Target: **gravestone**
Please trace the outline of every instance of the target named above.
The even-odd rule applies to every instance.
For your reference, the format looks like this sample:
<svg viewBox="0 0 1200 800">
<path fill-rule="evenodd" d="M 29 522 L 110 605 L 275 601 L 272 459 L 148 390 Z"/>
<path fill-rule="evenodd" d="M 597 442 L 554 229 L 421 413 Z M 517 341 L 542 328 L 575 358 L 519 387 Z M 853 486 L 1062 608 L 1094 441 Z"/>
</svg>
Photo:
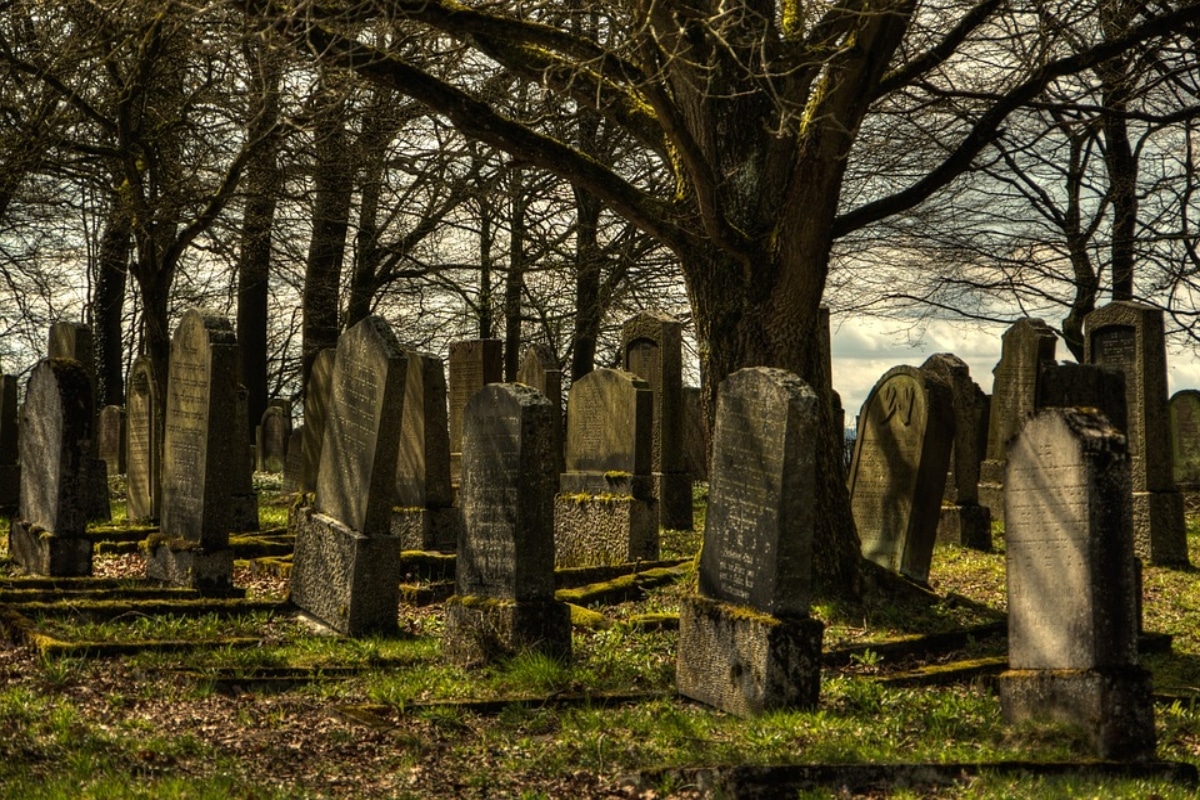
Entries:
<svg viewBox="0 0 1200 800">
<path fill-rule="evenodd" d="M 683 421 L 683 444 L 685 469 L 694 481 L 708 482 L 707 460 L 704 415 L 700 387 L 684 387 L 682 395 Z"/>
<path fill-rule="evenodd" d="M 528 347 L 517 375 L 517 382 L 525 384 L 538 390 L 551 401 L 552 433 L 554 439 L 554 453 L 556 457 L 556 476 L 565 470 L 563 417 L 562 370 L 553 348 L 545 344 L 535 344 Z"/>
<path fill-rule="evenodd" d="M 286 459 L 288 443 L 292 433 L 291 404 L 285 400 L 275 400 L 269 403 L 261 419 L 256 450 L 259 471 L 273 473 L 281 473 Z"/>
<path fill-rule="evenodd" d="M 1084 320 L 1085 360 L 1090 364 L 1114 367 L 1124 372 L 1127 420 L 1126 429 L 1131 465 L 1135 552 L 1152 563 L 1162 565 L 1187 565 L 1188 559 L 1182 495 L 1175 487 L 1172 475 L 1163 318 L 1161 310 L 1131 302 L 1114 302 L 1089 314 Z"/>
<path fill-rule="evenodd" d="M 0 512 L 16 510 L 20 488 L 20 478 L 18 428 L 19 411 L 17 399 L 18 389 L 16 376 L 0 374 Z"/>
<path fill-rule="evenodd" d="M 61 358 L 74 360 L 82 365 L 88 377 L 94 412 L 98 414 L 99 410 L 95 408 L 95 360 L 92 329 L 88 324 L 62 321 L 51 323 L 48 336 L 47 357 L 51 359 Z M 112 518 L 106 471 L 95 464 L 88 472 L 91 483 L 83 497 L 89 520 L 98 521 L 108 521 Z M 99 419 L 94 419 L 92 423 L 91 450 L 88 456 L 99 461 L 99 438 L 95 433 L 99 428 Z"/>
<path fill-rule="evenodd" d="M 450 450 L 447 420 L 447 388 L 442 358 L 426 353 L 408 350 L 404 406 L 396 473 L 396 499 L 390 528 L 403 550 L 453 551 L 457 544 L 462 515 L 453 504 L 454 499 L 450 471 Z"/>
<path fill-rule="evenodd" d="M 1085 731 L 1098 757 L 1136 760 L 1153 758 L 1155 746 L 1153 699 L 1149 673 L 1137 666 L 1138 586 L 1132 531 L 1130 468 L 1125 437 L 1102 415 L 1091 409 L 1045 409 L 1029 421 L 1009 449 L 1006 480 L 1006 562 L 1008 589 L 1009 666 L 999 683 L 1004 722 L 1013 725 L 1033 718 L 1071 723 Z"/>
<path fill-rule="evenodd" d="M 1125 374 L 1115 367 L 1064 362 L 1060 364 L 1047 365 L 1043 368 L 1039 382 L 1037 409 L 1086 407 L 1097 409 L 1119 430 L 1125 431 L 1127 422 Z"/>
<path fill-rule="evenodd" d="M 605 565 L 659 558 L 659 529 L 651 465 L 652 394 L 647 383 L 631 373 L 602 367 L 574 382 L 569 393 L 565 455 L 566 471 L 559 478 L 559 494 L 555 501 L 556 564 L 561 567 Z"/>
<path fill-rule="evenodd" d="M 161 511 L 161 465 L 164 428 L 157 398 L 157 386 L 150 357 L 143 355 L 136 360 L 130 373 L 126 419 L 127 441 L 126 449 L 127 501 L 127 518 L 132 522 L 142 523 L 159 520 Z"/>
<path fill-rule="evenodd" d="M 315 492 L 320 464 L 321 464 L 326 420 L 330 401 L 332 376 L 335 363 L 335 349 L 325 349 L 316 354 L 305 390 L 304 409 L 303 469 L 300 491 L 307 493 Z"/>
<path fill-rule="evenodd" d="M 99 459 L 105 463 L 108 475 L 126 475 L 127 468 L 126 412 L 122 406 L 108 405 L 101 410 L 99 417 Z"/>
<path fill-rule="evenodd" d="M 1173 478 L 1178 488 L 1187 491 L 1200 491 L 1200 391 L 1193 389 L 1186 389 L 1175 393 L 1170 399 L 1169 408 Z"/>
<path fill-rule="evenodd" d="M 522 384 L 492 384 L 475 393 L 465 409 L 463 438 L 463 472 L 460 499 L 464 523 L 458 546 L 455 595 L 446 602 L 443 650 L 454 663 L 474 665 L 530 650 L 565 659 L 571 654 L 571 628 L 569 607 L 555 600 L 554 557 L 554 469 L 551 402 L 537 390 Z"/>
<path fill-rule="evenodd" d="M 684 598 L 681 608 L 676 683 L 681 694 L 742 716 L 791 707 L 814 708 L 819 694 L 823 624 L 809 616 L 816 495 L 815 439 L 820 433 L 819 399 L 814 391 L 793 374 L 772 368 L 748 368 L 734 373 L 721 384 L 718 394 L 708 512 L 700 563 L 698 594 Z"/>
<path fill-rule="evenodd" d="M 1004 509 L 1003 481 L 1008 443 L 1018 434 L 1025 420 L 1036 411 L 1041 375 L 1045 367 L 1054 364 L 1057 336 L 1041 319 L 1022 318 L 1008 328 L 1002 336 L 1002 356 L 993 371 L 993 391 L 990 404 L 986 455 L 980 471 L 979 503 L 989 508 L 992 518 L 1003 521 Z"/>
<path fill-rule="evenodd" d="M 20 441 L 21 483 L 18 515 L 10 521 L 9 543 L 10 557 L 30 573 L 53 576 L 86 576 L 92 573 L 92 544 L 86 535 L 91 474 L 97 462 L 91 458 L 94 420 L 90 380 L 82 364 L 69 358 L 54 358 L 40 361 L 30 375 L 20 417 Z"/>
<path fill-rule="evenodd" d="M 374 631 L 394 631 L 397 626 L 400 577 L 400 547 L 390 531 L 408 362 L 388 323 L 378 316 L 367 317 L 338 337 L 314 507 L 299 508 L 293 516 L 296 538 L 291 579 L 291 602 L 344 635 L 358 635 Z"/>
<path fill-rule="evenodd" d="M 954 432 L 949 471 L 947 475 L 937 532 L 937 540 L 986 551 L 992 548 L 990 510 L 978 503 L 978 487 L 980 467 L 987 441 L 988 398 L 971 378 L 967 364 L 951 353 L 930 355 L 921 368 L 941 377 L 950 388 L 954 422 Z"/>
<path fill-rule="evenodd" d="M 304 466 L 303 459 L 303 448 L 304 424 L 292 429 L 288 442 L 284 464 L 282 483 L 282 490 L 287 493 L 294 493 L 300 491 Z"/>
<path fill-rule="evenodd" d="M 936 375 L 913 367 L 901 366 L 890 369 L 872 389 L 859 415 L 858 432 L 849 479 L 852 510 L 860 538 L 863 556 L 876 564 L 920 582 L 927 582 L 954 434 L 952 401 L 948 385 Z"/>
<path fill-rule="evenodd" d="M 461 471 L 463 420 L 464 410 L 471 397 L 485 385 L 501 382 L 503 378 L 503 341 L 496 339 L 478 339 L 453 342 L 449 344 L 448 412 L 452 483 L 457 486 Z"/>
<path fill-rule="evenodd" d="M 229 546 L 230 530 L 238 530 L 243 482 L 249 480 L 245 438 L 247 424 L 241 387 L 238 382 L 238 347 L 230 320 L 212 312 L 193 309 L 185 312 L 172 338 L 168 376 L 162 474 L 161 535 L 147 541 L 147 577 L 212 593 L 232 592 L 233 553 Z"/>
<path fill-rule="evenodd" d="M 653 427 L 651 462 L 660 528 L 691 530 L 693 526 L 692 478 L 684 469 L 683 440 L 682 355 L 682 323 L 661 312 L 645 311 L 626 321 L 623 327 L 621 348 L 624 369 L 645 380 L 653 393 Z"/>
</svg>

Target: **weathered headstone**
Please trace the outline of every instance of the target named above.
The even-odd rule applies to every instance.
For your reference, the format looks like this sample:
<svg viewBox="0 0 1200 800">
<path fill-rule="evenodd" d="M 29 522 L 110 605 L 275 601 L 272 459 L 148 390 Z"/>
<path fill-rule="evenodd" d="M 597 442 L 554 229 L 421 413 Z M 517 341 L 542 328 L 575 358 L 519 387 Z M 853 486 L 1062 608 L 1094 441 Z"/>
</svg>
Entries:
<svg viewBox="0 0 1200 800">
<path fill-rule="evenodd" d="M 300 491 L 304 466 L 303 461 L 303 447 L 304 425 L 294 427 L 289 437 L 284 464 L 282 486 L 284 492 L 291 493 Z"/>
<path fill-rule="evenodd" d="M 286 459 L 288 443 L 292 432 L 291 403 L 285 400 L 276 400 L 271 402 L 265 410 L 261 419 L 256 450 L 259 471 L 274 473 L 281 473 Z"/>
<path fill-rule="evenodd" d="M 239 397 L 237 341 L 231 323 L 219 314 L 193 309 L 185 312 L 172 338 L 168 377 L 162 481 L 161 536 L 148 540 L 147 576 L 170 583 L 218 593 L 232 591 L 232 553 L 228 538 L 238 516 L 237 498 L 242 482 L 242 473 L 247 471 L 245 406 Z"/>
<path fill-rule="evenodd" d="M 47 357 L 51 359 L 60 358 L 73 360 L 80 363 L 88 377 L 94 412 L 98 414 L 99 409 L 95 409 L 95 360 L 92 329 L 88 324 L 59 321 L 51 324 L 48 337 Z M 111 510 L 107 479 L 107 469 L 97 465 L 87 471 L 91 482 L 85 492 L 83 501 L 87 509 L 88 519 L 96 521 L 107 521 L 111 519 Z M 99 438 L 95 433 L 100 426 L 97 418 L 92 423 L 91 452 L 87 455 L 93 459 L 99 459 Z"/>
<path fill-rule="evenodd" d="M 322 459 L 322 450 L 331 392 L 333 369 L 334 371 L 336 349 L 326 349 L 319 352 L 315 358 L 305 390 L 304 409 L 303 470 L 300 490 L 307 493 L 315 492 L 319 469 Z"/>
<path fill-rule="evenodd" d="M 528 347 L 517 375 L 517 382 L 531 386 L 546 396 L 551 401 L 552 433 L 554 440 L 554 452 L 556 459 L 556 475 L 565 469 L 563 446 L 564 442 L 563 417 L 562 370 L 553 348 L 545 344 L 535 344 Z"/>
<path fill-rule="evenodd" d="M 987 440 L 988 398 L 971 378 L 967 364 L 954 355 L 944 353 L 930 356 L 921 367 L 941 377 L 950 387 L 954 419 L 954 434 L 950 467 L 947 477 L 937 532 L 937 540 L 987 551 L 992 547 L 990 510 L 978 504 L 978 487 L 980 466 Z"/>
<path fill-rule="evenodd" d="M 444 367 L 441 358 L 427 353 L 408 351 L 402 426 L 396 470 L 396 497 L 391 530 L 403 550 L 426 550 L 453 551 L 457 544 L 462 515 L 453 504 L 454 497 L 450 472 L 450 451 L 447 420 L 447 393 Z"/>
<path fill-rule="evenodd" d="M 692 491 L 692 477 L 684 470 L 683 439 L 682 357 L 682 324 L 664 313 L 646 311 L 625 322 L 622 331 L 623 368 L 647 381 L 653 393 L 653 432 L 651 462 L 660 528 L 691 530 L 693 526 Z"/>
<path fill-rule="evenodd" d="M 555 501 L 556 565 L 561 566 L 587 566 L 657 559 L 659 551 L 659 529 L 651 467 L 652 394 L 647 383 L 629 372 L 598 368 L 574 383 L 569 394 L 565 461 L 567 466 L 559 481 L 560 492 Z"/>
<path fill-rule="evenodd" d="M 99 415 L 99 459 L 105 462 L 108 475 L 126 475 L 127 467 L 126 414 L 124 407 L 114 405 L 104 406 Z"/>
<path fill-rule="evenodd" d="M 1000 677 L 1001 706 L 1006 724 L 1033 719 L 1048 719 L 1075 724 L 1087 734 L 1099 758 L 1152 759 L 1155 747 L 1153 700 L 1149 673 L 1137 665 L 1138 591 L 1132 532 L 1130 473 L 1125 437 L 1102 415 L 1089 409 L 1045 409 L 1029 421 L 1009 449 L 1006 482 L 1006 557 L 1008 586 L 1009 670 Z"/>
<path fill-rule="evenodd" d="M 452 342 L 449 346 L 448 373 L 448 415 L 452 482 L 457 485 L 461 471 L 463 421 L 465 408 L 471 397 L 485 385 L 501 382 L 503 378 L 503 341 L 496 339 L 478 339 Z"/>
<path fill-rule="evenodd" d="M 683 445 L 685 469 L 694 481 L 708 481 L 707 460 L 704 415 L 700 387 L 684 387 L 682 395 L 683 421 Z"/>
<path fill-rule="evenodd" d="M 347 636 L 397 628 L 400 573 L 400 548 L 390 532 L 408 360 L 385 319 L 371 315 L 340 335 L 333 370 L 314 508 L 301 508 L 293 515 L 296 537 L 291 584 L 292 603 Z"/>
<path fill-rule="evenodd" d="M 94 418 L 89 378 L 82 364 L 71 359 L 56 358 L 40 361 L 29 377 L 20 425 L 21 490 L 18 515 L 10 521 L 9 546 L 11 558 L 33 574 L 58 576 L 84 576 L 92 574 L 92 545 L 86 534 L 90 479 L 96 462 L 91 457 Z"/>
<path fill-rule="evenodd" d="M 555 483 L 550 401 L 536 390 L 522 384 L 489 385 L 475 394 L 467 405 L 464 422 L 463 477 L 460 498 L 464 524 L 458 547 L 455 596 L 447 601 L 443 650 L 454 662 L 472 665 L 530 649 L 563 659 L 571 654 L 571 629 L 569 608 L 554 598 L 554 497 Z"/>
<path fill-rule="evenodd" d="M 1002 336 L 1002 356 L 993 371 L 993 391 L 990 404 L 986 455 L 980 471 L 979 503 L 989 508 L 992 518 L 1003 521 L 1004 509 L 1003 480 L 1008 443 L 1020 432 L 1025 420 L 1036 411 L 1041 374 L 1046 366 L 1054 364 L 1057 336 L 1041 319 L 1023 318 L 1014 323 Z"/>
<path fill-rule="evenodd" d="M 17 376 L 0 375 L 0 511 L 16 510 L 20 488 L 20 479 L 18 429 L 19 412 L 17 398 Z"/>
<path fill-rule="evenodd" d="M 1046 366 L 1042 370 L 1038 388 L 1037 411 L 1049 408 L 1093 408 L 1099 410 L 1119 431 L 1125 431 L 1127 423 L 1125 376 L 1123 372 L 1115 367 L 1065 362 Z"/>
<path fill-rule="evenodd" d="M 126 450 L 127 464 L 127 518 L 132 522 L 145 522 L 158 520 L 161 512 L 161 466 L 164 426 L 157 398 L 157 385 L 154 378 L 152 362 L 148 356 L 141 356 L 135 362 L 130 374 L 126 418 L 127 440 Z"/>
<path fill-rule="evenodd" d="M 1118 368 L 1125 373 L 1127 424 L 1126 429 L 1131 465 L 1135 552 L 1152 563 L 1164 565 L 1186 565 L 1188 560 L 1182 496 L 1174 485 L 1171 462 L 1165 342 L 1162 311 L 1133 302 L 1114 302 L 1089 314 L 1084 320 L 1085 359 L 1088 363 Z"/>
<path fill-rule="evenodd" d="M 719 386 L 708 512 L 700 564 L 698 595 L 685 598 L 681 607 L 676 686 L 681 694 L 743 716 L 781 708 L 815 706 L 818 701 L 823 624 L 809 616 L 816 495 L 815 440 L 820 430 L 819 397 L 792 373 L 770 368 L 749 368 L 734 373 Z"/>
<path fill-rule="evenodd" d="M 1169 408 L 1173 477 L 1178 489 L 1192 491 L 1200 490 L 1200 391 L 1193 389 L 1186 389 L 1175 393 L 1170 399 Z"/>
<path fill-rule="evenodd" d="M 890 369 L 872 389 L 859 415 L 858 432 L 849 479 L 852 510 L 860 538 L 863 556 L 876 564 L 920 582 L 927 582 L 954 434 L 952 402 L 948 385 L 934 374 L 913 367 L 901 366 Z"/>
</svg>

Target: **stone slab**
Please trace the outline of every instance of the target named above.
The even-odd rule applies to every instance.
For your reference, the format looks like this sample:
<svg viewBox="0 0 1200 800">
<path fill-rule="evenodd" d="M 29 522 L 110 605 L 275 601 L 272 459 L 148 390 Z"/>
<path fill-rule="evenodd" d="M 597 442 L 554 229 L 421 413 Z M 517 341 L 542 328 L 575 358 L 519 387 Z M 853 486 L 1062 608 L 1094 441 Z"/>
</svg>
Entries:
<svg viewBox="0 0 1200 800">
<path fill-rule="evenodd" d="M 10 558 L 31 574 L 60 577 L 86 577 L 92 574 L 93 543 L 90 538 L 61 536 L 39 529 L 20 519 L 14 518 L 10 523 L 8 544 Z"/>
<path fill-rule="evenodd" d="M 232 575 L 234 552 L 231 548 L 204 548 L 186 540 L 176 539 L 152 545 L 146 555 L 146 574 L 148 578 L 177 586 L 193 588 L 204 594 L 226 595 L 234 591 Z"/>
<path fill-rule="evenodd" d="M 992 552 L 991 513 L 987 507 L 980 505 L 942 505 L 937 532 L 937 542 L 958 545 L 986 552 Z"/>
<path fill-rule="evenodd" d="M 658 560 L 660 546 L 658 519 L 653 503 L 627 496 L 609 497 L 562 494 L 555 498 L 555 567 L 599 566 Z"/>
<path fill-rule="evenodd" d="M 405 507 L 393 509 L 390 533 L 398 542 L 401 550 L 412 550 L 435 551 L 449 553 L 455 551 L 462 527 L 462 516 L 461 509 L 454 507 L 439 508 Z"/>
<path fill-rule="evenodd" d="M 449 661 L 465 666 L 477 666 L 525 652 L 537 652 L 562 660 L 569 660 L 572 651 L 570 611 L 567 604 L 551 600 L 539 601 L 514 601 L 466 595 L 457 595 L 448 599 L 445 605 L 445 634 L 443 638 L 443 654 Z"/>
</svg>

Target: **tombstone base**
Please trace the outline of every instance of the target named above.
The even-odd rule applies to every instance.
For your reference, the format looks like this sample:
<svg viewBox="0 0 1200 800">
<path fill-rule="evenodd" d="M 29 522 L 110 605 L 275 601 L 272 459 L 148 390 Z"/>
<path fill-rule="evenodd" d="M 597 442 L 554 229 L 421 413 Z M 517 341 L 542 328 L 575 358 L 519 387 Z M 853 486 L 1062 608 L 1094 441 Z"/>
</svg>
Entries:
<svg viewBox="0 0 1200 800">
<path fill-rule="evenodd" d="M 686 473 L 653 473 L 655 496 L 658 500 L 659 520 L 659 527 L 674 530 L 692 531 L 694 527 L 693 511 L 692 484 L 691 476 Z"/>
<path fill-rule="evenodd" d="M 195 589 L 203 594 L 218 595 L 237 594 L 232 582 L 233 552 L 231 548 L 205 548 L 192 541 L 180 538 L 167 539 L 160 534 L 147 539 L 144 553 L 147 577 L 175 586 Z"/>
<path fill-rule="evenodd" d="M 260 525 L 258 507 L 258 496 L 256 492 L 245 494 L 233 494 L 230 499 L 233 510 L 231 521 L 231 533 L 253 532 L 260 530 Z"/>
<path fill-rule="evenodd" d="M 659 528 L 655 504 L 627 496 L 600 496 L 562 493 L 555 497 L 555 567 L 576 567 L 613 565 L 641 561 L 654 561 L 659 559 Z"/>
<path fill-rule="evenodd" d="M 987 507 L 980 505 L 958 505 L 948 506 L 944 505 L 941 509 L 937 533 L 937 542 L 954 544 L 986 552 L 992 551 L 991 514 Z"/>
<path fill-rule="evenodd" d="M 1155 565 L 1170 566 L 1186 566 L 1188 562 L 1186 532 L 1182 494 L 1176 491 L 1140 492 L 1134 491 L 1132 501 L 1135 555 Z"/>
<path fill-rule="evenodd" d="M 395 538 L 389 535 L 368 536 L 352 530 L 335 519 L 309 508 L 299 508 L 292 517 L 296 537 L 291 576 L 291 602 L 341 633 L 352 636 L 373 632 L 392 632 L 398 629 L 399 585 L 401 580 L 400 549 Z"/>
<path fill-rule="evenodd" d="M 37 529 L 24 520 L 13 518 L 10 523 L 9 540 L 9 550 L 10 558 L 31 574 L 58 577 L 86 577 L 92 574 L 93 543 L 88 537 L 68 537 Z"/>
<path fill-rule="evenodd" d="M 1055 721 L 1076 725 L 1085 731 L 1098 758 L 1131 761 L 1149 760 L 1155 758 L 1155 737 L 1153 699 L 1150 672 L 1137 667 L 1099 670 L 1010 670 L 998 676 L 1003 721 L 1010 725 L 1029 720 Z"/>
<path fill-rule="evenodd" d="M 411 507 L 405 508 L 393 508 L 390 530 L 390 534 L 397 539 L 401 550 L 435 551 L 449 553 L 456 551 L 458 538 L 462 525 L 462 510 L 456 507 L 434 508 Z"/>
<path fill-rule="evenodd" d="M 85 485 L 85 501 L 87 512 L 87 518 L 89 522 L 111 522 L 111 507 L 107 476 L 107 467 L 104 461 L 97 459 L 91 459 L 90 468 L 84 481 Z"/>
<path fill-rule="evenodd" d="M 814 708 L 818 702 L 821 672 L 821 653 L 824 623 L 811 618 L 784 620 L 743 607 L 723 603 L 699 596 L 684 598 L 681 606 L 677 669 L 677 688 L 680 694 L 739 716 L 751 716 L 772 710 L 790 708 Z"/>
<path fill-rule="evenodd" d="M 20 481 L 20 466 L 15 464 L 9 465 L 0 465 L 0 510 L 15 509 L 18 504 Z"/>
<path fill-rule="evenodd" d="M 559 490 L 561 494 L 581 495 L 630 496 L 648 502 L 654 502 L 657 492 L 655 477 L 651 475 L 633 475 L 623 472 L 563 472 L 559 478 Z"/>
<path fill-rule="evenodd" d="M 477 666 L 524 652 L 533 651 L 566 661 L 572 654 L 570 608 L 564 603 L 556 601 L 512 601 L 469 595 L 455 595 L 446 601 L 443 653 L 451 662 L 466 666 Z"/>
</svg>

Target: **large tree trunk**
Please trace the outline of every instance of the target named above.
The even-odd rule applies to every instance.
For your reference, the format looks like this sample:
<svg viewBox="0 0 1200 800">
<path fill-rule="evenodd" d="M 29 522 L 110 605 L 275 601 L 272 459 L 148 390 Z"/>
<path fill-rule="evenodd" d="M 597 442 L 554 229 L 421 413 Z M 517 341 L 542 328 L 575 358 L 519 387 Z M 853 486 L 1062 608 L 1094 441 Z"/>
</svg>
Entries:
<svg viewBox="0 0 1200 800">
<path fill-rule="evenodd" d="M 358 230 L 356 238 L 356 258 L 350 286 L 345 325 L 349 328 L 370 314 L 372 303 L 379 284 L 382 256 L 379 239 L 378 215 L 384 181 L 386 153 L 395 128 L 391 107 L 395 102 L 394 93 L 384 87 L 378 87 L 373 102 L 364 115 L 358 150 L 361 173 Z"/>
<path fill-rule="evenodd" d="M 505 319 L 504 374 L 506 381 L 515 381 L 520 361 L 522 317 L 522 297 L 526 267 L 526 214 L 528 203 L 523 172 L 520 167 L 514 167 L 509 174 L 510 216 L 510 260 L 508 273 L 506 277 L 504 313 Z"/>
<path fill-rule="evenodd" d="M 107 216 L 99 247 L 98 260 L 98 277 L 93 309 L 96 370 L 95 402 L 97 410 L 106 405 L 124 405 L 124 351 L 122 337 L 122 324 L 132 231 L 132 220 L 127 207 L 115 196 Z"/>
</svg>

